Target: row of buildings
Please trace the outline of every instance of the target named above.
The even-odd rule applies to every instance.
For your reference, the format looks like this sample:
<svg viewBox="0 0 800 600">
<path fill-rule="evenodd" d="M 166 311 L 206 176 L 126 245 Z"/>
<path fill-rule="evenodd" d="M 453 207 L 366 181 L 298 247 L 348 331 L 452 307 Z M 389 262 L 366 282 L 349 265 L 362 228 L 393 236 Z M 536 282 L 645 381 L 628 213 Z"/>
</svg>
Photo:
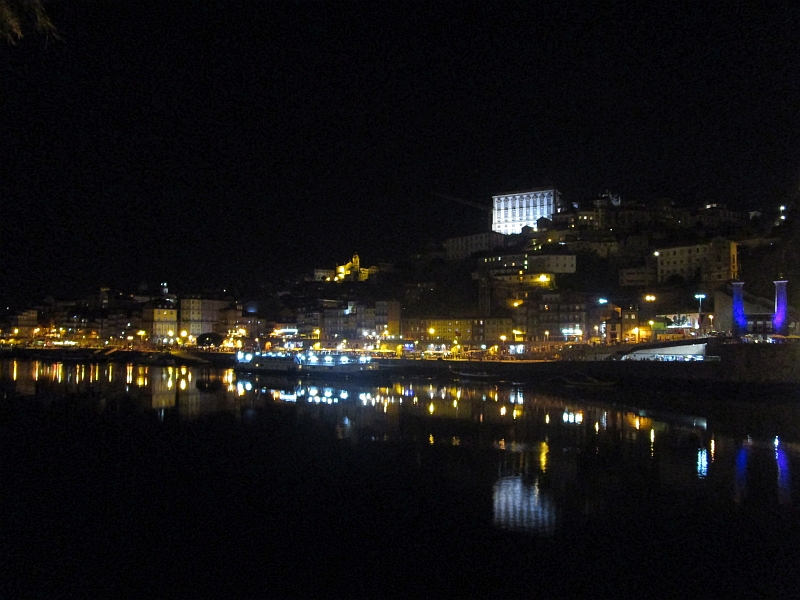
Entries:
<svg viewBox="0 0 800 600">
<path fill-rule="evenodd" d="M 648 289 L 679 280 L 695 283 L 710 308 L 717 293 L 730 296 L 727 286 L 740 277 L 737 241 L 717 235 L 692 244 L 657 244 L 665 230 L 706 228 L 717 233 L 729 227 L 742 227 L 752 215 L 710 204 L 693 210 L 676 209 L 669 204 L 648 207 L 625 204 L 608 193 L 585 207 L 565 206 L 557 189 L 538 189 L 493 197 L 491 231 L 444 240 L 444 259 L 472 261 L 477 299 L 474 315 L 457 318 L 444 314 L 407 318 L 399 300 L 362 301 L 309 298 L 278 321 L 264 317 L 229 298 L 175 297 L 164 283 L 157 295 L 120 297 L 104 289 L 92 303 L 54 303 L 8 316 L 0 325 L 0 340 L 47 344 L 69 343 L 114 344 L 194 344 L 205 334 L 215 334 L 233 345 L 238 341 L 276 337 L 378 346 L 405 343 L 475 346 L 576 341 L 619 342 L 690 333 L 699 329 L 726 329 L 724 319 L 713 320 L 715 315 L 688 307 L 686 302 L 656 303 Z M 559 288 L 559 279 L 579 273 L 581 260 L 588 252 L 604 259 L 624 255 L 638 263 L 618 268 L 619 287 L 638 289 L 616 305 L 599 293 L 579 293 Z M 331 269 L 316 269 L 308 280 L 321 283 L 365 282 L 391 269 L 390 265 L 363 267 L 357 253 L 350 260 Z"/>
<path fill-rule="evenodd" d="M 596 296 L 543 289 L 541 294 L 529 294 L 515 302 L 511 316 L 454 318 L 444 315 L 421 318 L 404 318 L 399 301 L 354 302 L 318 301 L 312 306 L 298 309 L 295 319 L 278 322 L 247 312 L 241 305 L 224 300 L 158 297 L 137 304 L 80 310 L 60 306 L 49 310 L 30 309 L 9 316 L 0 328 L 0 335 L 5 342 L 50 346 L 67 345 L 115 346 L 149 346 L 196 345 L 205 334 L 213 333 L 228 346 L 240 345 L 249 341 L 270 339 L 274 342 L 313 340 L 329 345 L 394 349 L 399 345 L 419 343 L 448 347 L 455 345 L 475 348 L 502 345 L 523 353 L 532 344 L 565 341 L 627 341 L 645 339 L 645 320 L 659 319 L 658 323 L 665 323 L 651 307 L 620 307 Z M 685 330 L 702 326 L 697 314 L 673 315 L 669 323 Z M 657 329 L 651 321 L 649 331 Z"/>
</svg>

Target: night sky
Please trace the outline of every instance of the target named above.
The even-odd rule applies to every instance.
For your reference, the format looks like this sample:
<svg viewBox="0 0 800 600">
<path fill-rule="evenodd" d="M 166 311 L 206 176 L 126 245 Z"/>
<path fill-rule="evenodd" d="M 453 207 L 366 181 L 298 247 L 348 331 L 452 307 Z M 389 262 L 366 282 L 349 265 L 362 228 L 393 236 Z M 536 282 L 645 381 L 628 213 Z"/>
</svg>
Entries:
<svg viewBox="0 0 800 600">
<path fill-rule="evenodd" d="M 169 281 L 179 293 L 264 279 L 299 268 L 331 267 L 357 251 L 368 265 L 415 250 L 427 240 L 481 231 L 487 220 L 481 212 L 433 195 L 446 194 L 489 204 L 492 194 L 555 184 L 567 200 L 580 201 L 608 189 L 633 202 L 668 197 L 680 203 L 724 202 L 736 208 L 771 207 L 789 200 L 800 186 L 800 12 L 797 2 L 774 3 L 758 10 L 735 3 L 690 2 L 631 9 L 630 3 L 538 2 L 447 3 L 443 2 L 146 2 L 59 0 L 47 4 L 61 40 L 30 34 L 16 45 L 0 46 L 0 298 L 77 295 L 104 285 L 133 289 L 141 282 Z"/>
</svg>

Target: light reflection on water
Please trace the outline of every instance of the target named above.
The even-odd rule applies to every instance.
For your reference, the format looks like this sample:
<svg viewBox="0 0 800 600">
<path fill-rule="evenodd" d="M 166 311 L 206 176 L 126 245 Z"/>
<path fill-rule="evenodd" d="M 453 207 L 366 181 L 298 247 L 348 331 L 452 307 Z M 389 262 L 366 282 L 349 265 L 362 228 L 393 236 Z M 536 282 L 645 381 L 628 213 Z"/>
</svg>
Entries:
<svg viewBox="0 0 800 600">
<path fill-rule="evenodd" d="M 355 445 L 380 441 L 409 443 L 418 447 L 458 447 L 458 451 L 478 450 L 493 458 L 491 524 L 502 529 L 551 535 L 564 523 L 603 513 L 615 493 L 632 495 L 648 490 L 705 498 L 708 503 L 742 505 L 753 502 L 796 509 L 799 494 L 790 474 L 800 460 L 800 414 L 797 407 L 765 406 L 761 417 L 753 422 L 754 408 L 729 406 L 723 413 L 709 412 L 700 402 L 694 415 L 662 408 L 656 412 L 637 408 L 637 399 L 577 397 L 541 391 L 532 386 L 396 381 L 386 386 L 347 381 L 293 382 L 239 375 L 230 370 L 172 366 L 82 364 L 0 361 L 2 398 L 27 398 L 45 405 L 67 394 L 80 397 L 97 412 L 105 411 L 109 402 L 124 396 L 140 411 L 154 411 L 162 421 L 169 414 L 188 420 L 225 411 L 244 423 L 258 423 L 259 416 L 282 407 L 328 427 L 332 435 Z M 458 477 L 482 478 L 482 466 L 476 465 Z M 761 433 L 758 437 L 740 435 L 744 422 Z"/>
</svg>

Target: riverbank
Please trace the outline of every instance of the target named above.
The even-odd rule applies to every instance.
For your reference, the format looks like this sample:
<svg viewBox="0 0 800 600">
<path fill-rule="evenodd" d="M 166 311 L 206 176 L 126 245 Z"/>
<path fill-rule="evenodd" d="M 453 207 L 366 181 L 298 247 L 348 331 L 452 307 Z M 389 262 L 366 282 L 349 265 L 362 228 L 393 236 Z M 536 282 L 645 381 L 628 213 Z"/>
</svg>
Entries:
<svg viewBox="0 0 800 600">
<path fill-rule="evenodd" d="M 379 376 L 423 378 L 442 380 L 474 380 L 543 385 L 554 384 L 577 375 L 613 382 L 623 386 L 692 386 L 696 388 L 708 387 L 716 392 L 741 392 L 756 388 L 768 393 L 796 394 L 800 400 L 800 344 L 721 344 L 708 347 L 706 360 L 676 361 L 635 360 L 607 360 L 608 352 L 573 352 L 567 360 L 476 360 L 443 359 L 435 360 L 404 358 L 379 359 Z M 161 365 L 204 365 L 221 368 L 235 367 L 235 353 L 177 350 L 168 352 L 90 349 L 47 349 L 14 347 L 0 351 L 0 358 L 72 363 L 112 362 Z"/>
<path fill-rule="evenodd" d="M 209 352 L 197 350 L 184 350 L 162 351 L 91 348 L 32 348 L 16 346 L 0 348 L 0 359 L 35 360 L 46 362 L 85 363 L 103 363 L 112 362 L 159 365 L 163 366 L 172 365 L 205 365 L 220 367 L 232 367 L 236 361 L 235 354 L 228 352 Z"/>
</svg>

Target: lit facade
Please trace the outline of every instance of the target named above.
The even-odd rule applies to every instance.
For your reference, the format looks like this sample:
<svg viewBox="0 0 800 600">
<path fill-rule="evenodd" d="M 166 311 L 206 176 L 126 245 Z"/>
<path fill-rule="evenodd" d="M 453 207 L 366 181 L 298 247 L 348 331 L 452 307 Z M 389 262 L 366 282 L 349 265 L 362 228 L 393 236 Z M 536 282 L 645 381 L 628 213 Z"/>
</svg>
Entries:
<svg viewBox="0 0 800 600">
<path fill-rule="evenodd" d="M 507 235 L 521 233 L 524 226 L 537 230 L 537 221 L 541 218 L 551 219 L 558 210 L 560 203 L 560 195 L 557 189 L 538 189 L 534 190 L 493 196 L 492 225 L 492 231 Z"/>
<path fill-rule="evenodd" d="M 501 341 L 501 336 L 505 336 L 508 341 L 513 341 L 513 320 L 509 318 L 487 318 L 483 319 L 465 318 L 410 318 L 402 321 L 403 339 L 444 344 L 451 344 L 455 342 L 468 345 L 483 342 L 490 342 L 495 344 Z"/>
<path fill-rule="evenodd" d="M 181 332 L 185 331 L 187 335 L 196 338 L 202 334 L 214 332 L 219 316 L 220 311 L 230 305 L 227 301 L 203 299 L 199 298 L 181 298 L 178 303 L 179 309 L 179 329 Z"/>
<path fill-rule="evenodd" d="M 379 335 L 393 337 L 400 336 L 401 306 L 399 302 L 395 301 L 379 301 L 375 303 L 375 328 Z"/>
<path fill-rule="evenodd" d="M 368 280 L 370 276 L 375 276 L 379 271 L 378 267 L 374 266 L 367 268 L 362 268 L 360 264 L 360 258 L 358 254 L 354 254 L 350 262 L 341 265 L 337 265 L 333 280 L 338 282 L 347 281 L 364 281 Z M 315 271 L 315 278 L 318 276 Z"/>
<path fill-rule="evenodd" d="M 178 311 L 174 304 L 165 300 L 155 300 L 144 305 L 142 309 L 142 328 L 145 332 L 147 337 L 154 343 L 164 339 L 174 338 L 178 329 Z"/>
<path fill-rule="evenodd" d="M 704 282 L 721 284 L 738 278 L 738 261 L 737 246 L 735 242 L 722 240 L 709 243 L 689 246 L 672 247 L 656 250 L 655 255 L 657 259 L 658 283 L 666 282 L 671 276 L 679 276 L 687 280 L 699 279 Z"/>
<path fill-rule="evenodd" d="M 486 257 L 482 259 L 482 266 L 491 274 L 497 276 L 511 274 L 524 275 L 532 273 L 575 273 L 576 267 L 576 255 L 571 255 L 524 253 L 526 254 L 518 254 Z"/>
</svg>

